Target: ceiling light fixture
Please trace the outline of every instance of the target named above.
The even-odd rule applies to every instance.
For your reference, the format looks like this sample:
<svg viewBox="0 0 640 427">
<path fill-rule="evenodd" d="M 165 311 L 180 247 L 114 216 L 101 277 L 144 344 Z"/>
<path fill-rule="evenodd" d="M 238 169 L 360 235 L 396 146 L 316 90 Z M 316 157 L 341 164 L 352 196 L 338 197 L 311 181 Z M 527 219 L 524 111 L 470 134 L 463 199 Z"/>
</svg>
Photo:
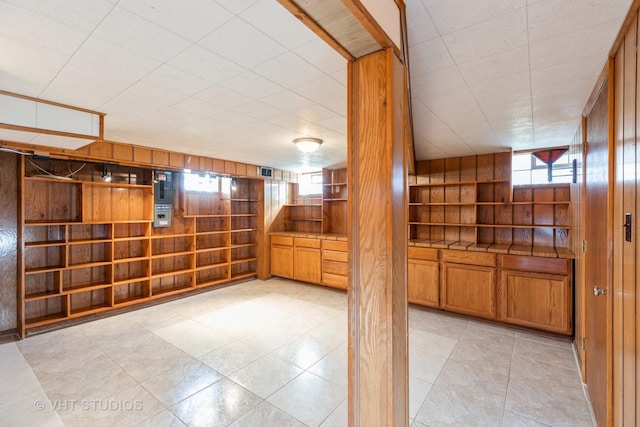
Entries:
<svg viewBox="0 0 640 427">
<path fill-rule="evenodd" d="M 321 139 L 317 138 L 307 137 L 299 138 L 293 140 L 293 142 L 299 150 L 306 154 L 311 153 L 317 150 L 323 142 Z"/>
</svg>

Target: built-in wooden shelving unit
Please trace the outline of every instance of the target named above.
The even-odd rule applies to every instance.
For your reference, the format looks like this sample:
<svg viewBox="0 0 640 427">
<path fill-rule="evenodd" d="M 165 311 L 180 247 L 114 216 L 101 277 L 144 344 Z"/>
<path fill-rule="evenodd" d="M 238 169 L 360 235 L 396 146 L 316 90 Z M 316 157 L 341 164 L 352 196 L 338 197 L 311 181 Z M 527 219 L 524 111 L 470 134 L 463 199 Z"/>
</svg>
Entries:
<svg viewBox="0 0 640 427">
<path fill-rule="evenodd" d="M 262 238 L 263 190 L 262 180 L 242 178 L 220 178 L 226 182 L 216 193 L 183 192 L 177 177 L 174 181 L 177 188 L 171 226 L 164 228 L 153 227 L 153 191 L 152 170 L 142 168 L 118 166 L 109 171 L 110 182 L 103 182 L 103 166 L 90 163 L 26 159 L 23 167 L 22 200 L 22 230 L 19 248 L 23 268 L 20 289 L 22 331 L 28 331 L 62 321 L 144 302 L 157 298 L 257 275 L 257 257 Z M 55 178 L 72 174 L 69 179 Z"/>
<path fill-rule="evenodd" d="M 323 182 L 321 194 L 305 196 L 299 196 L 297 189 L 298 183 L 291 183 L 292 188 L 290 192 L 291 198 L 290 202 L 284 206 L 284 231 L 317 234 L 327 234 L 346 235 L 347 213 L 347 171 L 345 167 L 340 169 L 322 169 Z"/>
<path fill-rule="evenodd" d="M 443 159 L 419 162 L 416 176 L 411 177 L 409 199 L 409 244 L 425 247 L 531 255 L 570 258 L 573 254 L 567 249 L 568 243 L 567 234 L 570 227 L 568 215 L 570 204 L 569 186 L 565 184 L 511 187 L 511 152 Z"/>
</svg>

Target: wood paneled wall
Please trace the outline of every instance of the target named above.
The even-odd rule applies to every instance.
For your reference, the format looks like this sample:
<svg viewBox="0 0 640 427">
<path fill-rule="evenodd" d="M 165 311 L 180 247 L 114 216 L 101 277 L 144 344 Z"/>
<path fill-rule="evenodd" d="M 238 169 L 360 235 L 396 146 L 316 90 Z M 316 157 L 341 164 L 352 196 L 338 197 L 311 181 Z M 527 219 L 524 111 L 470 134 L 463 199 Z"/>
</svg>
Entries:
<svg viewBox="0 0 640 427">
<path fill-rule="evenodd" d="M 570 145 L 569 154 L 571 161 L 575 161 L 576 172 L 576 182 L 570 185 L 571 215 L 572 220 L 569 235 L 569 249 L 575 254 L 574 273 L 575 305 L 574 303 L 575 323 L 575 338 L 574 342 L 576 351 L 583 375 L 584 377 L 584 350 L 582 343 L 585 336 L 584 329 L 584 286 L 585 280 L 584 276 L 585 266 L 582 243 L 585 239 L 584 230 L 584 215 L 582 215 L 584 194 L 584 162 L 585 148 L 584 123 L 581 123 L 576 132 Z"/>
<path fill-rule="evenodd" d="M 284 210 L 282 209 L 283 205 L 287 204 L 289 199 L 289 182 L 281 179 L 264 180 L 264 242 L 263 249 L 258 257 L 258 277 L 263 280 L 270 276 L 270 262 L 271 257 L 270 240 L 270 233 L 274 231 L 283 230 L 284 228 L 283 218 Z"/>
<path fill-rule="evenodd" d="M 18 170 L 18 155 L 0 151 L 0 332 L 16 329 L 17 325 L 17 262 L 18 212 L 17 183 L 19 179 Z"/>
<path fill-rule="evenodd" d="M 611 155 L 615 157 L 615 181 L 613 215 L 613 287 L 612 291 L 613 303 L 613 425 L 638 425 L 640 417 L 640 396 L 637 389 L 640 376 L 639 354 L 640 338 L 640 304 L 637 266 L 640 261 L 638 218 L 640 211 L 638 199 L 638 186 L 640 151 L 636 145 L 640 131 L 640 95 L 638 91 L 639 66 L 640 57 L 637 53 L 638 41 L 638 15 L 636 11 L 627 21 L 621 42 L 615 55 L 615 106 L 614 110 L 615 150 Z M 630 242 L 624 239 L 624 218 L 628 213 L 632 216 L 633 231 Z"/>
</svg>

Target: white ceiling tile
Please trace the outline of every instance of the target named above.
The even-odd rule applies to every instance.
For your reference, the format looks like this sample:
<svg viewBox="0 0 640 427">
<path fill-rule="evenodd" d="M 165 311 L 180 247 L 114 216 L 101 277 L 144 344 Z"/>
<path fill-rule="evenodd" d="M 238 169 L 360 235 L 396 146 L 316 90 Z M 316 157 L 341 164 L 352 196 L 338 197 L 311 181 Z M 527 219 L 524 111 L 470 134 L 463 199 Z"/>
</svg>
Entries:
<svg viewBox="0 0 640 427">
<path fill-rule="evenodd" d="M 252 99 L 246 96 L 218 85 L 215 85 L 195 95 L 196 98 L 221 107 L 232 109 L 248 103 L 252 101 Z"/>
<path fill-rule="evenodd" d="M 160 61 L 130 50 L 125 47 L 118 46 L 91 36 L 77 51 L 74 55 L 74 59 L 82 61 L 99 67 L 105 70 L 137 78 L 141 78 L 149 73 L 161 65 Z"/>
<path fill-rule="evenodd" d="M 331 77 L 339 83 L 346 88 L 347 88 L 348 84 L 348 77 L 347 73 L 346 68 L 343 70 L 341 70 L 330 74 Z"/>
<path fill-rule="evenodd" d="M 263 98 L 262 101 L 283 111 L 292 112 L 313 105 L 314 102 L 295 93 L 289 90 L 284 90 Z"/>
<path fill-rule="evenodd" d="M 231 12 L 235 14 L 239 14 L 240 13 L 259 0 L 215 0 L 215 2 L 222 6 Z"/>
<path fill-rule="evenodd" d="M 185 49 L 191 44 L 188 40 L 137 16 L 117 6 L 112 11 L 96 29 L 92 35 L 100 39 L 161 61 L 166 61 Z"/>
<path fill-rule="evenodd" d="M 301 22 L 280 4 L 272 0 L 260 0 L 248 8 L 241 13 L 240 17 L 270 37 L 289 49 L 291 49 L 316 39 L 318 39 L 314 32 Z M 270 19 L 265 19 L 266 15 Z"/>
<path fill-rule="evenodd" d="M 421 1 L 422 0 L 405 0 L 406 10 L 407 25 L 408 39 L 408 43 L 410 47 L 417 45 L 440 36 L 436 28 Z"/>
<path fill-rule="evenodd" d="M 458 90 L 462 88 L 466 88 L 466 84 L 457 67 L 451 67 L 451 68 L 439 70 L 418 76 L 411 76 L 411 94 L 414 99 L 430 98 L 437 96 L 442 96 L 452 91 Z"/>
<path fill-rule="evenodd" d="M 474 0 L 422 0 L 428 12 L 433 20 L 441 35 L 448 34 L 480 24 L 525 8 L 526 4 L 525 0 L 484 0 L 480 1 Z"/>
<path fill-rule="evenodd" d="M 204 47 L 246 68 L 250 68 L 274 58 L 285 52 L 286 48 L 240 18 L 234 18 L 200 41 L 199 45 Z M 242 33 L 242 37 L 237 36 Z"/>
<path fill-rule="evenodd" d="M 39 96 L 46 86 L 56 75 L 61 69 L 67 60 L 67 56 L 27 44 L 15 39 L 0 35 L 0 89 L 35 97 Z"/>
<path fill-rule="evenodd" d="M 74 29 L 58 22 L 52 20 L 33 12 L 15 6 L 5 2 L 0 2 L 0 34 L 9 38 L 15 39 L 30 45 L 61 54 L 70 55 L 79 47 L 88 35 L 87 32 Z"/>
<path fill-rule="evenodd" d="M 323 40 L 317 38 L 294 49 L 293 52 L 305 60 L 310 64 L 327 74 L 343 73 L 346 80 L 347 68 L 347 60 L 343 57 Z"/>
<path fill-rule="evenodd" d="M 321 102 L 330 99 L 334 99 L 341 96 L 346 96 L 347 88 L 338 83 L 332 78 L 328 76 L 323 76 L 318 79 L 307 82 L 292 88 L 294 92 L 306 98 L 316 100 L 314 101 Z"/>
<path fill-rule="evenodd" d="M 336 118 L 340 118 L 346 122 L 346 117 L 343 115 L 339 115 L 332 111 L 318 104 L 314 104 L 300 109 L 291 113 L 307 121 L 315 123 L 319 123 L 324 120 Z"/>
<path fill-rule="evenodd" d="M 286 129 L 297 132 L 299 128 L 303 126 L 307 121 L 301 117 L 288 113 L 283 112 L 278 114 L 271 117 L 265 119 L 265 121 L 280 127 Z"/>
<path fill-rule="evenodd" d="M 192 98 L 188 98 L 154 114 L 154 116 L 159 118 L 174 127 L 181 127 L 201 120 L 205 118 L 214 116 L 225 111 L 222 107 L 217 106 Z"/>
<path fill-rule="evenodd" d="M 70 28 L 74 28 L 83 31 L 90 32 L 109 12 L 113 8 L 113 4 L 104 0 L 94 0 L 90 1 L 82 0 L 56 0 L 55 2 L 38 0 L 3 0 L 5 1 L 26 10 L 28 10 L 46 19 L 60 23 Z"/>
<path fill-rule="evenodd" d="M 87 63 L 71 59 L 57 75 L 42 94 L 42 98 L 65 103 L 79 107 L 91 109 L 99 109 L 105 103 L 136 82 L 136 78 L 108 71 Z"/>
<path fill-rule="evenodd" d="M 341 96 L 332 100 L 326 100 L 320 103 L 320 105 L 342 116 L 346 117 L 347 107 L 347 101 L 346 96 Z"/>
<path fill-rule="evenodd" d="M 149 83 L 169 89 L 190 96 L 199 93 L 212 86 L 211 82 L 178 69 L 170 65 L 164 64 L 145 76 L 143 80 Z"/>
<path fill-rule="evenodd" d="M 555 97 L 562 96 L 570 98 L 580 94 L 587 98 L 597 78 L 605 64 L 606 58 L 598 57 L 585 58 L 567 63 L 532 71 L 531 76 L 532 95 L 534 99 L 541 97 Z"/>
<path fill-rule="evenodd" d="M 159 134 L 166 132 L 172 129 L 172 126 L 160 118 L 153 116 L 147 116 L 143 118 L 130 123 L 129 124 L 118 129 L 118 135 L 125 140 L 135 143 L 145 139 L 152 138 Z"/>
<path fill-rule="evenodd" d="M 505 14 L 468 28 L 445 35 L 443 39 L 452 57 L 457 64 L 475 60 L 527 44 L 526 10 L 522 8 L 513 12 Z M 481 7 L 482 3 L 475 2 Z"/>
<path fill-rule="evenodd" d="M 209 0 L 120 0 L 117 5 L 149 21 L 193 42 L 197 41 L 232 18 L 233 14 L 221 6 Z"/>
<path fill-rule="evenodd" d="M 323 127 L 342 135 L 347 135 L 347 122 L 346 118 L 342 117 L 334 117 L 318 121 L 316 123 Z"/>
<path fill-rule="evenodd" d="M 602 34 L 615 34 L 619 26 L 619 21 L 611 21 L 605 23 L 579 30 L 560 36 L 530 43 L 531 70 L 538 70 L 544 68 L 591 57 L 596 55 L 602 58 L 606 58 L 613 42 L 613 37 L 609 38 L 602 37 Z"/>
<path fill-rule="evenodd" d="M 488 79 L 499 79 L 516 74 L 529 73 L 529 51 L 528 46 L 521 46 L 476 60 L 467 62 L 458 66 L 460 72 L 468 84 L 472 84 L 475 82 L 485 81 Z"/>
<path fill-rule="evenodd" d="M 436 38 L 417 45 L 416 44 L 410 56 L 410 61 L 411 75 L 416 76 L 438 70 L 452 67 L 455 65 L 450 55 L 441 38 Z"/>
<path fill-rule="evenodd" d="M 528 26 L 529 38 L 533 42 L 555 37 L 582 29 L 586 27 L 614 20 L 620 25 L 621 19 L 625 16 L 631 2 L 630 0 L 567 0 L 563 1 L 553 0 L 546 0 L 528 4 Z"/>
<path fill-rule="evenodd" d="M 428 143 L 424 143 L 420 144 L 416 144 L 415 149 L 416 159 L 432 159 L 445 158 L 446 154 L 440 149 Z"/>
<path fill-rule="evenodd" d="M 436 97 L 424 99 L 423 102 L 438 118 L 444 122 L 455 132 L 458 127 L 462 128 L 469 125 L 470 122 L 478 123 L 486 120 L 476 101 L 469 89 L 465 87 L 451 92 L 445 96 Z"/>
<path fill-rule="evenodd" d="M 492 110 L 501 109 L 506 110 L 531 103 L 531 95 L 530 76 L 527 71 L 526 73 L 516 74 L 499 78 L 492 78 L 479 81 L 469 85 L 471 91 L 474 97 L 482 109 Z"/>
<path fill-rule="evenodd" d="M 184 72 L 189 73 L 213 83 L 218 83 L 244 72 L 244 68 L 198 45 L 194 45 L 173 58 L 169 62 L 170 65 Z"/>
<path fill-rule="evenodd" d="M 258 119 L 264 119 L 281 113 L 282 111 L 272 106 L 259 101 L 254 101 L 237 108 L 237 111 L 248 116 Z"/>
<path fill-rule="evenodd" d="M 0 129 L 0 141 L 7 140 L 5 141 L 10 141 L 28 143 L 32 141 L 39 134 L 30 132 L 17 131 L 5 129 Z"/>
<path fill-rule="evenodd" d="M 284 87 L 293 87 L 309 81 L 317 79 L 323 75 L 321 71 L 314 67 L 299 56 L 291 52 L 288 52 L 254 68 L 253 71 L 268 79 L 277 83 Z"/>
<path fill-rule="evenodd" d="M 218 85 L 252 98 L 258 99 L 275 93 L 283 90 L 283 87 L 265 78 L 250 71 L 247 71 L 222 82 Z"/>
</svg>

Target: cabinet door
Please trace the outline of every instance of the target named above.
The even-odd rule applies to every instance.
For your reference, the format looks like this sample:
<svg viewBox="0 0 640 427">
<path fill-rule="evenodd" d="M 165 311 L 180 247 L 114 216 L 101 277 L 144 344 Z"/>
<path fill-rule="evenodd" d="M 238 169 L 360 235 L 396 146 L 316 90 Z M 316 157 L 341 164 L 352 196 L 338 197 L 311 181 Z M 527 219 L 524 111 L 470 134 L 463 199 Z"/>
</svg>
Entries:
<svg viewBox="0 0 640 427">
<path fill-rule="evenodd" d="M 496 291 L 495 268 L 467 265 L 442 263 L 442 307 L 447 310 L 479 317 L 494 319 L 496 315 Z"/>
<path fill-rule="evenodd" d="M 408 269 L 407 280 L 408 286 L 407 291 L 408 301 L 412 303 L 434 307 L 438 307 L 440 302 L 439 289 L 439 270 L 437 261 L 428 261 L 422 260 L 408 259 Z"/>
<path fill-rule="evenodd" d="M 293 248 L 292 246 L 272 245 L 271 250 L 271 275 L 289 278 L 294 278 L 294 271 Z"/>
<path fill-rule="evenodd" d="M 319 284 L 321 283 L 321 253 L 320 249 L 304 247 L 295 247 L 294 278 L 297 280 Z"/>
<path fill-rule="evenodd" d="M 572 334 L 571 320 L 572 316 L 571 284 L 570 276 L 521 272 L 502 270 L 500 276 L 500 309 L 499 316 L 500 320 L 510 323 L 565 334 Z"/>
</svg>

